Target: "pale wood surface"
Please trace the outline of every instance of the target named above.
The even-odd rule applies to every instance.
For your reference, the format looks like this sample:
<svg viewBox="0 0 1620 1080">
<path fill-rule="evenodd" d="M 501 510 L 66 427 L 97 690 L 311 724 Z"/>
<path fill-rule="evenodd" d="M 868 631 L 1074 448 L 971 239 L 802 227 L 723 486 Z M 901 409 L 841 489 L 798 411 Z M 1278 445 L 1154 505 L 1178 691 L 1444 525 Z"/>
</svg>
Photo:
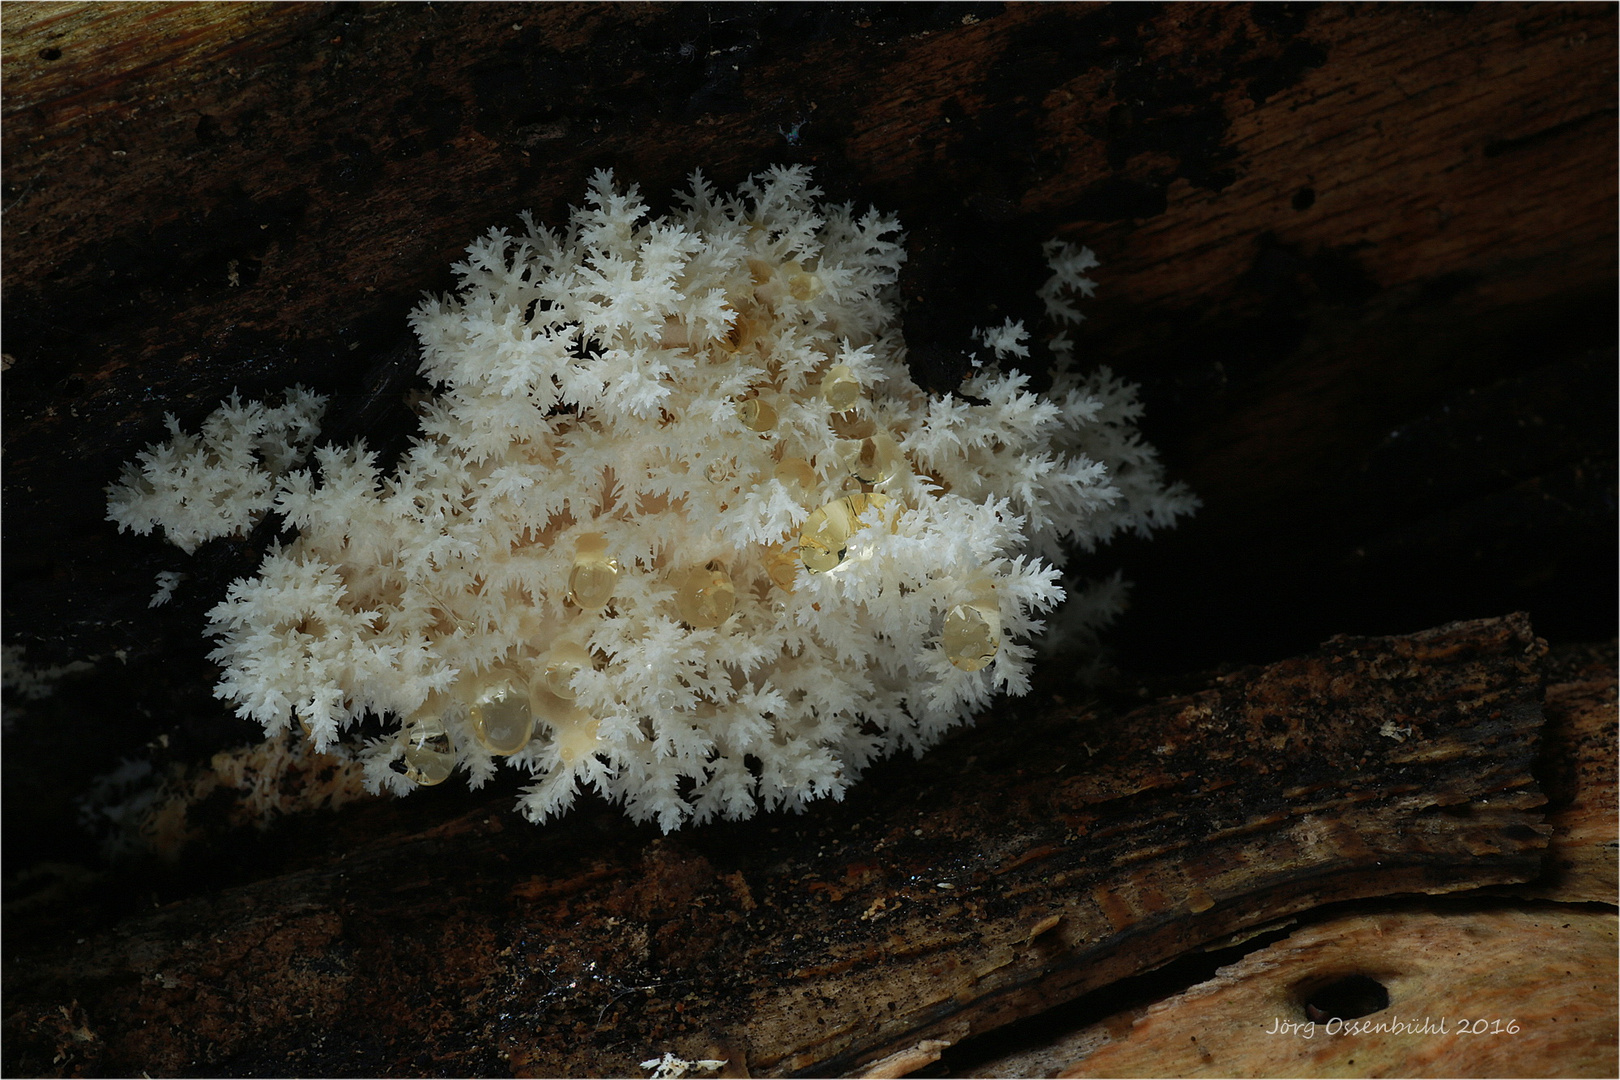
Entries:
<svg viewBox="0 0 1620 1080">
<path fill-rule="evenodd" d="M 1059 1076 L 1432 1077 L 1613 1077 L 1620 1066 L 1614 989 L 1618 975 L 1615 913 L 1549 906 L 1522 910 L 1407 911 L 1351 916 L 1315 924 L 1244 958 L 1192 990 L 1155 1004 L 1115 1037 L 1069 1065 Z M 1311 1021 L 1302 1005 L 1314 988 L 1352 974 L 1366 975 L 1385 987 L 1389 1008 L 1336 1025 Z"/>
</svg>

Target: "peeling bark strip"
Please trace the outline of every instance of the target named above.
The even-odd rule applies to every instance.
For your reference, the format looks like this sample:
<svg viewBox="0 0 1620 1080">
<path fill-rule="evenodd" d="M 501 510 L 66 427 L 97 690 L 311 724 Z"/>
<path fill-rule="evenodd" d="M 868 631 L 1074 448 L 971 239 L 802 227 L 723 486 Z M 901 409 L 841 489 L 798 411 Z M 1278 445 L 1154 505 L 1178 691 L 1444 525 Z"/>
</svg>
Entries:
<svg viewBox="0 0 1620 1080">
<path fill-rule="evenodd" d="M 432 830 L 410 831 L 408 815 L 307 870 L 168 905 L 70 949 L 13 963 L 7 973 L 6 1068 L 14 1074 L 211 1073 L 638 1075 L 637 1063 L 667 1051 L 689 1059 L 726 1059 L 731 1075 L 836 1075 L 937 1054 L 946 1046 L 1154 966 L 1200 945 L 1326 902 L 1524 881 L 1540 874 L 1547 833 L 1530 767 L 1540 729 L 1544 648 L 1521 615 L 1383 639 L 1341 638 L 1294 660 L 1220 676 L 1195 692 L 1115 716 L 1058 705 L 1032 716 L 992 718 L 921 762 L 885 765 L 844 804 L 655 840 L 601 812 L 543 830 L 503 828 L 498 804 Z"/>
</svg>

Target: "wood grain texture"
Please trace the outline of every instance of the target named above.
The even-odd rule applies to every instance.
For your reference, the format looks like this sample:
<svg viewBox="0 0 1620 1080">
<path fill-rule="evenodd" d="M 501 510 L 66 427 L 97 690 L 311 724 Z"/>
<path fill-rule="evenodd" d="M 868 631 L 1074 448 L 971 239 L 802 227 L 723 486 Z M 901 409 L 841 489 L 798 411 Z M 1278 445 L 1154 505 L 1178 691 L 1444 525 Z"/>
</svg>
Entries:
<svg viewBox="0 0 1620 1080">
<path fill-rule="evenodd" d="M 1310 927 L 1248 956 L 1192 990 L 1155 1004 L 1114 1038 L 1064 1069 L 1059 1076 L 1174 1076 L 1611 1077 L 1620 1065 L 1620 1030 L 1612 1000 L 1616 976 L 1617 929 L 1615 913 L 1553 907 L 1533 910 L 1406 911 L 1336 918 Z M 1311 1018 L 1306 1007 L 1323 989 L 1357 976 L 1378 983 L 1389 997 L 1387 1007 L 1352 1018 Z"/>
<path fill-rule="evenodd" d="M 686 1058 L 724 1058 L 753 1075 L 834 1075 L 956 1043 L 1170 960 L 1199 945 L 1331 902 L 1401 893 L 1439 893 L 1530 879 L 1541 873 L 1547 833 L 1531 768 L 1538 731 L 1544 649 L 1522 618 L 1463 623 L 1397 639 L 1341 639 L 1286 663 L 1222 675 L 1198 691 L 1115 716 L 1065 706 L 992 721 L 918 763 L 881 768 L 841 806 L 659 839 L 591 812 L 551 829 L 510 828 L 498 803 L 423 830 L 379 803 L 371 822 L 396 824 L 287 873 L 130 915 L 77 947 L 43 947 L 7 967 L 8 1051 L 15 1071 L 245 1074 L 262 1068 L 325 1073 L 633 1074 L 637 1062 L 670 1049 Z M 60 1062 L 63 1007 L 94 1032 Z M 430 819 L 433 799 L 417 797 L 418 821 Z"/>
<path fill-rule="evenodd" d="M 1513 889 L 1516 895 L 1559 901 L 1614 904 L 1620 896 L 1620 804 L 1617 798 L 1617 729 L 1620 725 L 1620 707 L 1616 700 L 1615 653 L 1608 648 L 1568 649 L 1553 669 L 1544 705 L 1547 721 L 1540 752 L 1542 763 L 1536 770 L 1548 795 L 1548 817 L 1551 828 L 1547 872 L 1534 883 Z"/>
</svg>

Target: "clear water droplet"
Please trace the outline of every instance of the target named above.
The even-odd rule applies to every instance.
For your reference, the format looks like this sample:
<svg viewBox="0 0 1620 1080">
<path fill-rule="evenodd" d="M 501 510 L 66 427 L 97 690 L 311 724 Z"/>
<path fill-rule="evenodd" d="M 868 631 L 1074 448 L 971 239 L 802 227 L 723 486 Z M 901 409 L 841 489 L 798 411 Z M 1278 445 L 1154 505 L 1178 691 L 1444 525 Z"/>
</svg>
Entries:
<svg viewBox="0 0 1620 1080">
<path fill-rule="evenodd" d="M 404 751 L 404 776 L 420 786 L 433 786 L 448 778 L 454 767 L 456 759 L 454 744 L 441 718 L 434 714 L 418 714 L 405 724 L 400 736 Z"/>
<path fill-rule="evenodd" d="M 553 645 L 547 654 L 541 675 L 545 689 L 562 700 L 572 701 L 577 697 L 571 684 L 574 673 L 592 666 L 590 654 L 582 645 L 570 640 Z"/>
<path fill-rule="evenodd" d="M 739 403 L 738 412 L 744 426 L 755 432 L 764 432 L 774 428 L 778 420 L 777 410 L 768 402 L 759 398 L 750 398 Z"/>
<path fill-rule="evenodd" d="M 860 409 L 856 408 L 838 412 L 831 412 L 827 417 L 828 426 L 840 439 L 863 439 L 876 433 L 877 429 L 875 421 Z"/>
<path fill-rule="evenodd" d="M 837 411 L 847 410 L 854 406 L 861 396 L 861 384 L 847 365 L 837 364 L 830 368 L 823 377 L 820 390 L 823 398 L 831 408 Z"/>
<path fill-rule="evenodd" d="M 779 544 L 773 544 L 766 547 L 766 571 L 771 580 L 780 588 L 790 593 L 794 591 L 799 560 L 793 552 Z"/>
<path fill-rule="evenodd" d="M 585 612 L 598 611 L 605 607 L 613 594 L 620 568 L 618 563 L 607 556 L 605 538 L 595 533 L 582 536 L 578 539 L 573 567 L 570 574 L 567 601 Z"/>
<path fill-rule="evenodd" d="M 511 682 L 500 682 L 484 690 L 469 706 L 469 719 L 475 736 L 492 754 L 509 755 L 519 751 L 527 744 L 533 732 L 534 718 L 529 704 L 527 688 L 520 689 Z"/>
<path fill-rule="evenodd" d="M 547 689 L 544 674 L 533 679 L 530 688 L 530 707 L 535 717 L 550 729 L 554 747 L 565 764 L 572 764 L 594 750 L 598 742 L 599 721 L 573 701 L 560 698 Z"/>
<path fill-rule="evenodd" d="M 970 599 L 950 609 L 945 617 L 941 642 L 948 660 L 959 669 L 969 672 L 981 670 L 991 662 L 999 648 L 1001 621 L 993 583 L 987 579 L 981 579 L 969 585 Z"/>
<path fill-rule="evenodd" d="M 583 758 L 594 750 L 598 743 L 598 731 L 601 721 L 576 708 L 566 721 L 554 726 L 554 740 L 558 754 L 565 764 L 570 765 Z"/>
<path fill-rule="evenodd" d="M 805 458 L 789 456 L 782 459 L 774 469 L 774 478 L 780 481 L 802 499 L 815 491 L 817 484 L 817 476 L 811 464 Z"/>
<path fill-rule="evenodd" d="M 797 300 L 805 301 L 821 292 L 822 284 L 819 277 L 811 273 L 805 272 L 794 263 L 789 263 L 788 288 L 791 295 Z"/>
<path fill-rule="evenodd" d="M 749 345 L 757 334 L 758 328 L 755 321 L 745 314 L 738 313 L 726 333 L 720 340 L 720 345 L 725 351 L 734 353 L 741 351 Z"/>
</svg>

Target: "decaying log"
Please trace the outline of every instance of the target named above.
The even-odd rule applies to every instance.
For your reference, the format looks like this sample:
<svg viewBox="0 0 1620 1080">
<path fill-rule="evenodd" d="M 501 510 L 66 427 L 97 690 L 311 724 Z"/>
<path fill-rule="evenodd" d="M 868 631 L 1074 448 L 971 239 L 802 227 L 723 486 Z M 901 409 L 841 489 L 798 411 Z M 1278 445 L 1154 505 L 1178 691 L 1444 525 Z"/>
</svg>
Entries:
<svg viewBox="0 0 1620 1080">
<path fill-rule="evenodd" d="M 1535 882 L 1510 889 L 1514 895 L 1569 902 L 1615 903 L 1620 894 L 1620 808 L 1616 772 L 1620 751 L 1617 741 L 1616 658 L 1611 648 L 1571 649 L 1551 675 L 1544 706 L 1547 719 L 1537 771 L 1548 797 L 1548 820 L 1552 828 L 1547 872 Z"/>
<path fill-rule="evenodd" d="M 1299 918 L 1307 927 L 1240 958 L 1180 993 L 1139 993 L 1130 1005 L 1115 999 L 1065 1024 L 1049 1022 L 1002 1052 L 955 1059 L 955 1074 L 983 1077 L 1074 1075 L 1387 1076 L 1613 1076 L 1620 1031 L 1614 995 L 1619 826 L 1615 811 L 1616 693 L 1614 649 L 1606 647 L 1562 649 L 1551 661 L 1537 771 L 1547 791 L 1551 840 L 1542 877 L 1524 885 L 1479 891 L 1440 905 L 1411 900 L 1383 901 L 1346 916 L 1342 906 Z M 1329 1025 L 1335 1017 L 1386 1027 L 1361 1030 Z M 1554 899 L 1558 904 L 1505 904 L 1500 896 Z"/>
<path fill-rule="evenodd" d="M 1320 923 L 1245 957 L 1205 984 L 1155 1005 L 1119 1035 L 1068 1066 L 1059 1076 L 1180 1076 L 1613 1077 L 1620 1062 L 1613 991 L 1617 976 L 1616 914 L 1578 909 L 1448 911 L 1444 909 L 1351 916 Z M 1316 1001 L 1338 1006 L 1345 1015 L 1326 1015 Z M 1361 1013 L 1386 998 L 1386 1008 Z"/>
<path fill-rule="evenodd" d="M 244 1074 L 269 1067 L 306 1073 L 627 1074 L 658 1053 L 728 1060 L 731 1073 L 837 1075 L 938 1042 L 949 1045 L 1160 964 L 1190 949 L 1333 901 L 1457 890 L 1533 879 L 1542 873 L 1548 831 L 1532 769 L 1540 727 L 1544 649 L 1522 617 L 1464 623 L 1394 639 L 1341 638 L 1292 661 L 1224 674 L 1197 690 L 1120 715 L 1060 704 L 995 718 L 919 762 L 884 765 L 842 805 L 662 838 L 590 814 L 544 830 L 510 827 L 510 810 L 492 803 L 431 829 L 378 836 L 305 869 L 131 916 L 75 947 L 48 949 L 10 965 L 6 991 L 11 1071 Z"/>
</svg>

